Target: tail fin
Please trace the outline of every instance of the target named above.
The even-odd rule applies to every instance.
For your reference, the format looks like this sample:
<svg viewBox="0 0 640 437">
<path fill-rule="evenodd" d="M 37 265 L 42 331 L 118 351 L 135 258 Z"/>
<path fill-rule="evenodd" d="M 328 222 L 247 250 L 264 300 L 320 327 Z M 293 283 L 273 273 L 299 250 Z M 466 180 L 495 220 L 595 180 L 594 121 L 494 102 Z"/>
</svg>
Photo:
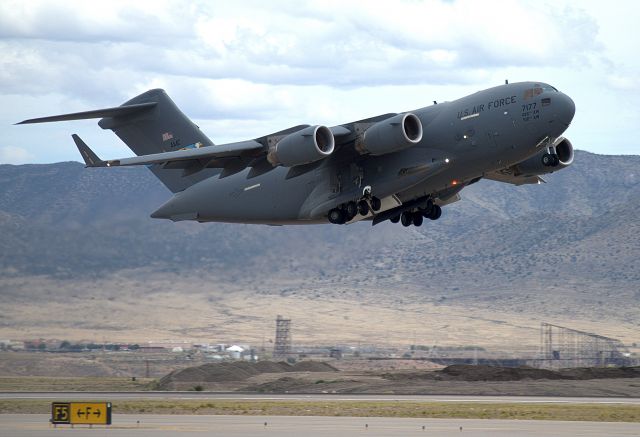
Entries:
<svg viewBox="0 0 640 437">
<path fill-rule="evenodd" d="M 153 89 L 135 97 L 122 105 L 124 107 L 135 105 L 153 104 L 148 110 L 136 112 L 130 115 L 117 115 L 104 118 L 99 121 L 99 126 L 105 129 L 111 129 L 137 156 L 178 150 L 186 148 L 194 148 L 213 145 L 213 142 L 200 131 L 199 127 L 189 120 L 162 89 Z M 207 169 L 189 176 L 183 176 L 183 170 L 163 168 L 162 164 L 153 164 L 150 169 L 173 193 L 178 192 L 212 175 L 217 170 Z"/>
</svg>

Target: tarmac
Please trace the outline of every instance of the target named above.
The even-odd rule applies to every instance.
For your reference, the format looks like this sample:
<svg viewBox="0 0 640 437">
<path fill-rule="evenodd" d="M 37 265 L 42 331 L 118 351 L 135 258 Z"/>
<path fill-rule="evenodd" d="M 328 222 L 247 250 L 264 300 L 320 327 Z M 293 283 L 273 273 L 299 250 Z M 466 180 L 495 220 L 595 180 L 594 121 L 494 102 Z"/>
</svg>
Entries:
<svg viewBox="0 0 640 437">
<path fill-rule="evenodd" d="M 388 436 L 422 436 L 439 437 L 460 436 L 487 437 L 491 436 L 546 437 L 569 436 L 601 437 L 640 436 L 640 424 L 634 423 L 571 422 L 561 421 L 446 419 L 368 418 L 344 417 L 291 417 L 172 415 L 114 415 L 112 426 L 95 426 L 91 429 L 87 426 L 77 426 L 72 430 L 69 425 L 61 425 L 54 429 L 48 422 L 50 416 L 43 414 L 0 414 L 0 435 L 16 437 L 35 437 L 56 435 L 125 436 L 209 436 L 216 435 L 233 437 L 256 436 L 276 436 L 280 437 L 359 436 L 375 437 Z"/>
</svg>

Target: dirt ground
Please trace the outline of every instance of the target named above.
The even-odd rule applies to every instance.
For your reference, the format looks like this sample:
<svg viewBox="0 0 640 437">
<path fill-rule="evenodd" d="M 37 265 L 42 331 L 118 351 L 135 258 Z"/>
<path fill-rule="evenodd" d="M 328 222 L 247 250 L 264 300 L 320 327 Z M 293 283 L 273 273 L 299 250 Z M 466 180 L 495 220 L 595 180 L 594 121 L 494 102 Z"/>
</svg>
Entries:
<svg viewBox="0 0 640 437">
<path fill-rule="evenodd" d="M 17 339 L 55 338 L 68 341 L 127 342 L 180 340 L 202 342 L 261 345 L 273 340 L 276 315 L 281 314 L 293 320 L 292 336 L 295 344 L 334 344 L 406 347 L 412 344 L 446 346 L 476 345 L 487 349 L 508 351 L 514 355 L 537 351 L 540 339 L 540 322 L 547 322 L 617 338 L 629 345 L 637 340 L 637 316 L 629 321 L 603 315 L 586 306 L 579 313 L 555 314 L 553 302 L 543 305 L 517 304 L 527 308 L 526 313 L 509 307 L 514 301 L 488 300 L 486 304 L 450 299 L 425 301 L 418 290 L 395 293 L 387 287 L 373 285 L 346 287 L 292 283 L 285 280 L 264 285 L 248 287 L 208 278 L 162 274 L 152 276 L 123 273 L 107 278 L 71 282 L 41 277 L 25 278 L 0 278 L 0 291 L 3 297 L 0 330 L 0 338 Z M 522 296 L 536 294 L 523 288 Z M 299 288 L 314 287 L 311 291 Z"/>
<path fill-rule="evenodd" d="M 509 368 L 486 366 L 454 365 L 442 369 L 402 370 L 383 370 L 367 369 L 338 371 L 335 367 L 323 363 L 306 361 L 290 367 L 285 363 L 279 363 L 281 372 L 273 372 L 273 364 L 269 366 L 246 363 L 231 363 L 209 364 L 173 372 L 159 381 L 157 389 L 182 390 L 197 389 L 208 390 L 230 390 L 265 393 L 314 393 L 435 394 L 503 395 L 578 396 L 640 396 L 640 368 L 586 368 L 554 370 L 527 368 Z"/>
<path fill-rule="evenodd" d="M 401 360 L 381 361 L 362 359 L 331 361 L 329 365 L 321 362 L 302 361 L 293 366 L 273 361 L 212 363 L 201 359 L 186 359 L 185 355 L 128 353 L 66 354 L 1 352 L 0 357 L 0 391 L 99 391 L 107 389 L 119 391 L 142 390 L 182 390 L 235 391 L 261 393 L 316 393 L 493 395 L 640 397 L 640 368 L 609 369 L 597 368 L 553 371 L 527 368 L 519 369 L 478 366 L 451 366 L 445 368 L 422 361 Z M 149 363 L 151 378 L 144 378 L 147 359 Z"/>
<path fill-rule="evenodd" d="M 186 354 L 158 353 L 148 353 L 95 351 L 97 352 L 75 353 L 21 352 L 0 352 L 0 377 L 99 377 L 122 377 L 129 378 L 133 377 L 142 378 L 148 375 L 152 378 L 160 378 L 174 370 L 205 362 L 187 358 Z"/>
</svg>

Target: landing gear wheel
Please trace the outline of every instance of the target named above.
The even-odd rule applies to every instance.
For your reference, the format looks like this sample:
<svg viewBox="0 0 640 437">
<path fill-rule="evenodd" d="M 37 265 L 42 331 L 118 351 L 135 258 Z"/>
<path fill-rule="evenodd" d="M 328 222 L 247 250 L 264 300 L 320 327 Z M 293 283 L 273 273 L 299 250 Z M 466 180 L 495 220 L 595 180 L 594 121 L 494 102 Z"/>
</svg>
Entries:
<svg viewBox="0 0 640 437">
<path fill-rule="evenodd" d="M 414 226 L 419 227 L 423 224 L 423 217 L 422 213 L 418 212 L 415 212 L 413 216 L 413 222 Z"/>
<path fill-rule="evenodd" d="M 355 202 L 351 201 L 353 202 L 348 202 L 345 206 L 345 214 L 347 221 L 348 221 L 354 218 L 358 213 L 358 206 Z"/>
<path fill-rule="evenodd" d="M 368 214 L 370 209 L 368 204 L 366 200 L 360 200 L 358 203 L 358 211 L 360 215 L 365 216 Z"/>
<path fill-rule="evenodd" d="M 346 204 L 346 212 L 347 220 L 351 220 L 352 219 L 356 216 L 358 212 L 358 208 L 357 204 L 353 201 L 351 201 Z"/>
<path fill-rule="evenodd" d="M 425 218 L 429 218 L 432 212 L 434 205 L 432 200 L 428 199 L 424 206 L 419 208 L 418 213 L 419 213 Z"/>
<path fill-rule="evenodd" d="M 328 218 L 331 223 L 336 224 L 344 224 L 345 222 L 345 214 L 343 210 L 336 208 L 333 209 L 328 212 Z"/>
<path fill-rule="evenodd" d="M 431 210 L 433 208 L 434 204 L 432 199 L 428 199 L 426 203 L 425 209 Z"/>
<path fill-rule="evenodd" d="M 397 216 L 391 217 L 390 220 L 392 223 L 398 223 L 400 221 L 400 217 L 402 216 L 398 215 Z"/>
<path fill-rule="evenodd" d="M 404 227 L 407 227 L 411 225 L 413 221 L 413 217 L 411 212 L 407 211 L 406 211 L 401 214 L 401 216 L 400 221 Z"/>
<path fill-rule="evenodd" d="M 553 166 L 554 161 L 555 161 L 552 155 L 548 153 L 545 153 L 542 157 L 542 164 L 545 166 Z"/>
<path fill-rule="evenodd" d="M 373 210 L 374 211 L 379 211 L 381 208 L 381 201 L 380 199 L 376 197 L 372 197 L 371 200 L 371 207 Z"/>
<path fill-rule="evenodd" d="M 434 220 L 436 220 L 440 218 L 442 213 L 441 207 L 438 205 L 434 205 L 432 209 L 432 211 L 429 217 L 429 219 Z"/>
</svg>

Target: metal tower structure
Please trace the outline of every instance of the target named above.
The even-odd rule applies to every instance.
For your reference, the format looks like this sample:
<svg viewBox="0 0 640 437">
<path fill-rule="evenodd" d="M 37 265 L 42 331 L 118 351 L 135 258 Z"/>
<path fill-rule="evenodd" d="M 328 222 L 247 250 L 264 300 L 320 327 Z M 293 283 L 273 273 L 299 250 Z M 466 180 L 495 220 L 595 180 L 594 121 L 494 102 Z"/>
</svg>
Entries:
<svg viewBox="0 0 640 437">
<path fill-rule="evenodd" d="M 291 354 L 291 347 L 292 343 L 291 334 L 291 319 L 286 319 L 279 315 L 278 314 L 276 321 L 276 328 L 275 341 L 273 355 L 274 358 L 285 359 Z"/>
<path fill-rule="evenodd" d="M 592 333 L 546 323 L 541 323 L 540 336 L 540 366 L 550 368 L 587 367 L 602 367 L 610 365 L 628 365 L 630 355 L 628 350 L 619 340 Z"/>
</svg>

